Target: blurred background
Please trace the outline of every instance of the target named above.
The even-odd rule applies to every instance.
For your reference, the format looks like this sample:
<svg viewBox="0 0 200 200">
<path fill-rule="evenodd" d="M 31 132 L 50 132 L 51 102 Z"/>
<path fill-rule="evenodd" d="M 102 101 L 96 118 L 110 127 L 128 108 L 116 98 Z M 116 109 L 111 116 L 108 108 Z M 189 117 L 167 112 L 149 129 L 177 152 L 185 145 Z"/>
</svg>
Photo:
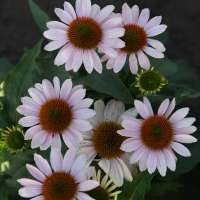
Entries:
<svg viewBox="0 0 200 200">
<path fill-rule="evenodd" d="M 151 11 L 151 16 L 159 15 L 163 15 L 163 22 L 168 25 L 169 40 L 166 46 L 167 50 L 166 54 L 171 59 L 183 59 L 188 62 L 198 70 L 199 78 L 200 79 L 200 0 L 168 0 L 166 1 L 158 0 L 92 0 L 100 5 L 115 4 L 117 11 L 121 11 L 121 6 L 125 1 L 130 5 L 137 4 L 142 8 L 148 7 Z M 41 37 L 41 33 L 35 24 L 30 13 L 27 0 L 1 0 L 0 7 L 0 57 L 5 57 L 14 64 L 18 62 L 25 49 L 33 46 Z M 160 196 L 154 196 L 154 184 L 151 191 L 147 196 L 146 199 L 169 199 L 184 200 L 188 199 L 193 200 L 200 200 L 200 166 L 198 166 L 190 172 L 177 178 L 172 175 L 173 179 L 170 185 L 165 185 L 160 188 Z M 55 7 L 61 7 L 63 3 L 63 0 L 35 0 L 36 3 L 53 18 L 56 18 L 53 12 Z M 190 106 L 192 110 L 192 115 L 200 119 L 200 99 L 191 100 L 187 100 L 184 105 Z"/>
</svg>

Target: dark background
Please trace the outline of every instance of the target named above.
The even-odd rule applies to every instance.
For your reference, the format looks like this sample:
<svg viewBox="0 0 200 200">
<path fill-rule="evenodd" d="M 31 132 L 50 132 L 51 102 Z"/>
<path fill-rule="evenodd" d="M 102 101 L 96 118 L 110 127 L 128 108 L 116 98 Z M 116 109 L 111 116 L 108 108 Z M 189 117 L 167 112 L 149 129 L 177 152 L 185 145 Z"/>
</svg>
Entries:
<svg viewBox="0 0 200 200">
<path fill-rule="evenodd" d="M 102 5 L 115 4 L 119 12 L 121 10 L 121 6 L 125 1 L 130 5 L 137 4 L 142 8 L 147 7 L 151 9 L 152 16 L 158 15 L 162 15 L 164 23 L 168 24 L 169 40 L 167 47 L 167 56 L 172 59 L 183 59 L 191 63 L 191 65 L 196 66 L 200 73 L 200 0 L 134 0 L 96 0 L 92 2 L 95 2 Z M 6 57 L 14 64 L 18 62 L 25 48 L 29 48 L 42 37 L 41 33 L 35 24 L 29 10 L 27 0 L 0 0 L 0 57 Z M 170 190 L 164 195 L 162 199 L 200 200 L 200 167 L 195 167 L 197 168 L 180 178 L 179 180 L 181 184 L 177 192 L 173 192 Z M 34 1 L 51 16 L 54 17 L 53 11 L 55 7 L 61 7 L 64 0 L 36 0 Z M 196 118 L 200 116 L 199 99 L 196 100 L 189 103 Z"/>
</svg>

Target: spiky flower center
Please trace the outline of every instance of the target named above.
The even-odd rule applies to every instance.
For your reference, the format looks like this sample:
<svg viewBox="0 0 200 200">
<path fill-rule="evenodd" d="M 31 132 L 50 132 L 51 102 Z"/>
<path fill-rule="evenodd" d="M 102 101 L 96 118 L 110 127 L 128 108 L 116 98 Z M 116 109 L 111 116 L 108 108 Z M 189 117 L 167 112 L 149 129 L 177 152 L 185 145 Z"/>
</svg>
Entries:
<svg viewBox="0 0 200 200">
<path fill-rule="evenodd" d="M 122 128 L 119 124 L 112 122 L 103 122 L 97 127 L 93 130 L 93 137 L 92 139 L 94 147 L 98 155 L 99 156 L 103 158 L 110 159 L 120 157 L 123 153 L 120 149 L 122 143 L 125 139 L 125 137 L 121 136 L 116 132 Z"/>
<path fill-rule="evenodd" d="M 89 195 L 96 200 L 110 200 L 108 191 L 107 191 L 102 187 L 100 186 L 88 192 Z"/>
<path fill-rule="evenodd" d="M 83 18 L 78 18 L 72 22 L 69 26 L 67 33 L 67 35 L 71 43 L 76 47 L 82 49 L 91 49 L 96 48 L 101 41 L 103 36 L 103 33 L 101 28 L 99 24 L 94 20 L 92 18 L 82 17 Z"/>
<path fill-rule="evenodd" d="M 24 136 L 22 132 L 16 130 L 16 131 L 11 132 L 10 131 L 6 137 L 6 143 L 9 148 L 16 151 L 17 150 L 19 150 L 23 148 L 25 143 L 24 138 Z"/>
<path fill-rule="evenodd" d="M 150 70 L 144 71 L 142 71 L 139 75 L 138 73 L 137 82 L 136 88 L 137 86 L 141 91 L 143 93 L 155 93 L 161 90 L 163 86 L 165 86 L 167 83 L 167 81 L 164 76 L 157 71 L 152 68 Z"/>
<path fill-rule="evenodd" d="M 167 148 L 171 143 L 173 139 L 173 129 L 171 124 L 165 117 L 161 116 L 154 116 L 144 120 L 144 121 L 141 128 L 141 137 L 142 141 L 144 144 L 145 145 L 151 149 L 156 150 L 161 150 Z"/>
<path fill-rule="evenodd" d="M 54 100 L 50 100 L 43 104 L 40 110 L 39 116 L 41 125 L 43 129 L 50 133 L 59 133 L 65 130 L 70 124 L 72 120 L 72 111 L 69 105 L 64 100 L 58 99 L 52 99 Z"/>
<path fill-rule="evenodd" d="M 146 33 L 143 28 L 137 25 L 131 24 L 130 25 L 126 25 L 124 26 L 125 30 L 125 34 L 122 38 L 122 39 L 125 43 L 125 47 L 121 50 L 124 51 L 127 53 L 135 53 L 143 49 L 147 43 L 147 37 Z"/>
<path fill-rule="evenodd" d="M 44 181 L 42 189 L 42 193 L 44 197 L 44 200 L 71 200 L 75 199 L 76 194 L 78 189 L 78 186 L 73 177 L 69 174 L 62 172 L 56 172 L 50 176 Z"/>
</svg>

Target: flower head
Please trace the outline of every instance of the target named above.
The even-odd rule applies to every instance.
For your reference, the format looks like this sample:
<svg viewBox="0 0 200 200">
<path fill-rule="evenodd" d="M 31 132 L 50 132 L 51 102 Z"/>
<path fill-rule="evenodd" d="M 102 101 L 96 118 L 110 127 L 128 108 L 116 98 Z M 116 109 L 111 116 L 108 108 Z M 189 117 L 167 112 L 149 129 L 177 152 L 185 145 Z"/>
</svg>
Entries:
<svg viewBox="0 0 200 200">
<path fill-rule="evenodd" d="M 128 58 L 130 69 L 133 74 L 137 74 L 139 64 L 143 69 L 147 70 L 151 67 L 149 59 L 146 55 L 159 59 L 164 57 L 164 53 L 165 49 L 164 45 L 159 41 L 151 38 L 162 33 L 166 30 L 167 26 L 160 23 L 163 17 L 159 16 L 150 19 L 150 9 L 143 9 L 140 14 L 138 5 L 136 5 L 131 8 L 125 3 L 122 8 L 122 19 L 123 27 L 125 30 L 125 35 L 121 39 L 125 42 L 125 46 L 118 51 L 118 55 L 116 59 L 114 59 L 107 57 L 108 60 L 107 65 L 107 69 L 113 69 L 116 74 L 122 69 L 125 64 Z"/>
<path fill-rule="evenodd" d="M 89 131 L 92 127 L 88 120 L 90 118 L 94 116 L 95 112 L 89 108 L 93 102 L 93 100 L 88 98 L 84 98 L 86 94 L 86 91 L 81 85 L 73 87 L 71 79 L 67 79 L 61 86 L 59 80 L 56 76 L 53 80 L 53 84 L 48 80 L 43 80 L 41 84 L 36 84 L 35 88 L 31 88 L 28 90 L 30 97 L 23 97 L 21 100 L 23 104 L 16 109 L 21 114 L 25 116 L 19 120 L 19 124 L 25 127 L 29 128 L 25 134 L 25 140 L 31 140 L 31 147 L 34 148 L 40 147 L 42 151 L 45 150 L 52 145 L 61 146 L 61 141 L 60 137 L 62 137 L 66 145 L 70 148 L 77 147 L 82 139 L 82 132 Z"/>
<path fill-rule="evenodd" d="M 47 23 L 48 30 L 44 32 L 44 37 L 52 41 L 45 46 L 45 50 L 52 51 L 61 48 L 55 59 L 55 64 L 59 66 L 65 64 L 66 71 L 72 70 L 76 73 L 80 68 L 82 64 L 83 64 L 87 72 L 89 73 L 93 72 L 93 67 L 97 72 L 102 73 L 102 64 L 96 50 L 97 48 L 101 52 L 113 58 L 117 56 L 117 49 L 124 47 L 124 42 L 120 39 L 124 34 L 124 28 L 121 27 L 121 22 L 122 20 L 120 15 L 115 16 L 113 13 L 114 7 L 115 6 L 109 5 L 101 9 L 97 4 L 91 5 L 91 0 L 76 0 L 76 8 L 75 10 L 69 2 L 64 2 L 64 10 L 56 7 L 55 12 L 61 21 L 61 22 L 56 21 L 52 21 Z"/>
<path fill-rule="evenodd" d="M 86 160 L 84 156 L 77 157 L 75 152 L 71 150 L 68 150 L 63 158 L 60 150 L 55 148 L 56 149 L 52 149 L 50 158 L 51 166 L 49 165 L 48 161 L 44 159 L 44 158 L 37 154 L 34 155 L 34 159 L 37 167 L 32 166 L 34 165 L 27 164 L 26 167 L 29 172 L 34 178 L 36 180 L 24 178 L 17 180 L 23 187 L 19 189 L 19 194 L 21 197 L 41 200 L 65 200 L 63 199 L 71 200 L 75 199 L 82 200 L 82 199 L 91 200 L 92 199 L 86 192 L 98 187 L 98 182 L 94 180 L 88 180 L 89 168 L 86 167 Z"/>
<path fill-rule="evenodd" d="M 191 117 L 186 118 L 189 112 L 189 108 L 182 108 L 173 113 L 175 106 L 175 98 L 170 103 L 169 99 L 164 100 L 160 106 L 157 113 L 154 114 L 151 104 L 147 98 L 145 97 L 143 102 L 136 100 L 135 105 L 136 110 L 143 119 L 139 119 L 133 118 L 126 119 L 122 122 L 123 130 L 118 131 L 119 134 L 125 137 L 129 137 L 122 143 L 121 150 L 128 152 L 134 152 L 130 158 L 130 163 L 135 163 L 139 162 L 139 167 L 142 172 L 147 169 L 149 173 L 153 173 L 157 169 L 162 176 L 166 175 L 167 168 L 175 172 L 176 166 L 176 161 L 177 159 L 173 151 L 177 153 L 182 156 L 187 157 L 191 156 L 190 151 L 183 145 L 180 143 L 192 143 L 198 140 L 194 137 L 190 135 L 196 131 L 196 127 L 192 125 L 195 121 L 195 118 Z"/>
<path fill-rule="evenodd" d="M 92 198 L 93 197 L 96 200 L 117 200 L 118 198 L 118 196 L 121 192 L 115 184 L 110 180 L 108 175 L 103 175 L 102 171 L 100 170 L 97 171 L 94 167 L 94 172 L 92 178 L 92 180 L 96 180 L 99 184 L 100 185 L 96 188 L 88 192 Z"/>
<path fill-rule="evenodd" d="M 22 128 L 19 126 L 11 126 L 13 127 L 8 127 L 0 131 L 1 133 L 1 138 L 0 145 L 4 147 L 12 152 L 17 152 L 15 151 L 21 150 L 25 147 L 24 132 L 23 128 Z"/>
<path fill-rule="evenodd" d="M 92 126 L 93 124 L 93 129 L 86 135 L 84 140 L 81 146 L 81 152 L 87 155 L 89 162 L 95 161 L 95 158 L 99 161 L 98 164 L 103 171 L 110 176 L 111 180 L 118 186 L 121 186 L 125 177 L 128 181 L 132 181 L 132 176 L 127 166 L 125 161 L 126 161 L 124 153 L 120 148 L 121 145 L 126 138 L 118 134 L 117 131 L 121 129 L 121 120 L 125 117 L 127 117 L 132 114 L 134 116 L 135 112 L 132 110 L 125 112 L 125 107 L 123 103 L 118 101 L 112 100 L 105 105 L 103 101 L 99 100 L 94 103 L 96 114 L 91 120 Z"/>
<path fill-rule="evenodd" d="M 154 94 L 160 91 L 168 82 L 164 76 L 159 72 L 153 68 L 148 69 L 150 70 L 141 70 L 141 72 L 137 74 L 136 81 L 134 84 L 137 89 L 141 92 L 141 94 L 148 96 L 146 95 Z"/>
</svg>

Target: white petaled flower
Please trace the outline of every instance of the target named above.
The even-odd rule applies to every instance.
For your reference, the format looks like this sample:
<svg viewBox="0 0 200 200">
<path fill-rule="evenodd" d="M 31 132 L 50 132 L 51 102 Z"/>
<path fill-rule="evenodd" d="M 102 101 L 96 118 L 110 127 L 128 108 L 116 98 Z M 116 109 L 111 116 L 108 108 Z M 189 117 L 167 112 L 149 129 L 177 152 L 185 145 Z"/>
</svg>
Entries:
<svg viewBox="0 0 200 200">
<path fill-rule="evenodd" d="M 122 8 L 122 12 L 123 28 L 125 28 L 125 35 L 121 38 L 125 43 L 125 47 L 119 50 L 118 51 L 118 55 L 116 59 L 113 59 L 106 56 L 107 60 L 108 58 L 107 67 L 109 69 L 113 69 L 116 74 L 122 69 L 125 64 L 128 58 L 130 70 L 133 74 L 137 74 L 139 66 L 145 70 L 149 69 L 151 65 L 149 59 L 147 55 L 151 56 L 151 57 L 159 59 L 164 58 L 165 47 L 161 42 L 151 37 L 157 36 L 162 33 L 166 30 L 167 26 L 161 23 L 162 18 L 161 16 L 157 16 L 151 19 L 150 18 L 150 10 L 146 8 L 140 11 L 138 6 L 136 5 L 131 8 L 125 3 Z"/>
<path fill-rule="evenodd" d="M 103 175 L 102 171 L 100 170 L 97 171 L 94 167 L 93 173 L 92 180 L 96 180 L 99 184 L 100 185 L 96 188 L 90 191 L 89 190 L 89 195 L 95 199 L 100 200 L 117 200 L 119 195 L 122 191 L 120 191 L 118 187 L 110 180 L 108 175 Z"/>
<path fill-rule="evenodd" d="M 63 158 L 60 150 L 56 149 L 52 149 L 50 158 L 51 166 L 49 164 L 44 158 L 37 154 L 34 155 L 34 159 L 37 167 L 32 166 L 34 165 L 27 164 L 26 167 L 29 172 L 34 178 L 34 180 L 25 178 L 19 179 L 18 182 L 23 186 L 19 190 L 19 194 L 21 197 L 28 198 L 32 200 L 65 200 L 63 199 L 72 200 L 76 199 L 79 200 L 95 200 L 86 193 L 87 192 L 99 186 L 99 184 L 97 181 L 88 179 L 89 170 L 86 166 L 86 157 L 82 156 L 77 157 L 75 152 L 71 150 L 68 150 Z"/>
<path fill-rule="evenodd" d="M 190 134 L 194 133 L 198 129 L 192 124 L 195 122 L 195 118 L 191 117 L 186 117 L 189 112 L 189 108 L 182 108 L 178 110 L 173 113 L 175 106 L 175 98 L 171 102 L 169 99 L 165 99 L 161 104 L 156 114 L 154 114 L 151 104 L 147 98 L 145 97 L 143 102 L 136 100 L 135 105 L 136 110 L 143 119 L 139 119 L 133 118 L 126 119 L 122 122 L 123 130 L 118 131 L 119 134 L 125 137 L 129 137 L 122 143 L 121 150 L 128 152 L 134 152 L 130 158 L 130 163 L 135 163 L 139 162 L 139 168 L 142 172 L 147 169 L 149 173 L 153 173 L 158 169 L 159 173 L 163 176 L 165 176 L 168 168 L 173 171 L 175 171 L 177 158 L 176 157 L 174 151 L 183 157 L 187 157 L 192 156 L 190 152 L 182 143 L 193 143 L 198 140 Z"/>
<path fill-rule="evenodd" d="M 60 147 L 61 145 L 61 136 L 68 148 L 77 148 L 82 139 L 82 132 L 88 131 L 92 129 L 92 127 L 88 120 L 90 118 L 94 116 L 95 114 L 94 110 L 88 108 L 93 104 L 93 99 L 85 98 L 86 90 L 80 85 L 73 87 L 72 79 L 67 79 L 61 86 L 60 81 L 57 77 L 54 77 L 53 84 L 48 80 L 44 79 L 41 84 L 35 84 L 35 87 L 28 90 L 30 97 L 25 97 L 21 98 L 22 104 L 16 109 L 19 113 L 25 116 L 19 120 L 19 124 L 25 127 L 29 128 L 25 134 L 25 140 L 31 140 L 31 147 L 34 148 L 40 147 L 41 150 L 45 150 L 53 145 Z"/>
<path fill-rule="evenodd" d="M 132 181 L 132 176 L 129 169 L 126 164 L 126 156 L 122 150 L 120 150 L 120 147 L 125 138 L 116 132 L 121 129 L 121 122 L 123 118 L 127 118 L 131 115 L 135 116 L 135 110 L 130 110 L 125 113 L 125 107 L 123 103 L 119 101 L 112 100 L 108 102 L 106 106 L 102 100 L 95 101 L 94 107 L 96 112 L 96 116 L 95 116 L 90 120 L 93 126 L 93 130 L 90 131 L 85 137 L 81 146 L 80 152 L 88 156 L 89 163 L 94 161 L 96 157 L 98 160 L 98 164 L 103 171 L 110 176 L 112 180 L 117 186 L 121 186 L 123 183 L 125 177 L 128 181 Z"/>
<path fill-rule="evenodd" d="M 121 15 L 113 15 L 114 5 L 109 5 L 101 9 L 97 4 L 91 5 L 91 0 L 76 0 L 75 10 L 69 2 L 64 2 L 64 10 L 56 7 L 55 12 L 61 21 L 61 22 L 56 21 L 52 21 L 47 23 L 48 30 L 44 32 L 44 37 L 52 41 L 45 46 L 45 50 L 52 51 L 61 48 L 58 53 L 55 59 L 55 65 L 59 66 L 65 64 L 66 71 L 72 70 L 76 73 L 80 68 L 82 64 L 83 64 L 87 72 L 90 73 L 95 69 L 98 73 L 102 73 L 102 64 L 99 56 L 96 51 L 97 49 L 101 52 L 113 58 L 117 56 L 117 49 L 122 48 L 125 46 L 124 42 L 120 39 L 124 34 L 125 30 L 121 25 L 122 20 Z"/>
</svg>

